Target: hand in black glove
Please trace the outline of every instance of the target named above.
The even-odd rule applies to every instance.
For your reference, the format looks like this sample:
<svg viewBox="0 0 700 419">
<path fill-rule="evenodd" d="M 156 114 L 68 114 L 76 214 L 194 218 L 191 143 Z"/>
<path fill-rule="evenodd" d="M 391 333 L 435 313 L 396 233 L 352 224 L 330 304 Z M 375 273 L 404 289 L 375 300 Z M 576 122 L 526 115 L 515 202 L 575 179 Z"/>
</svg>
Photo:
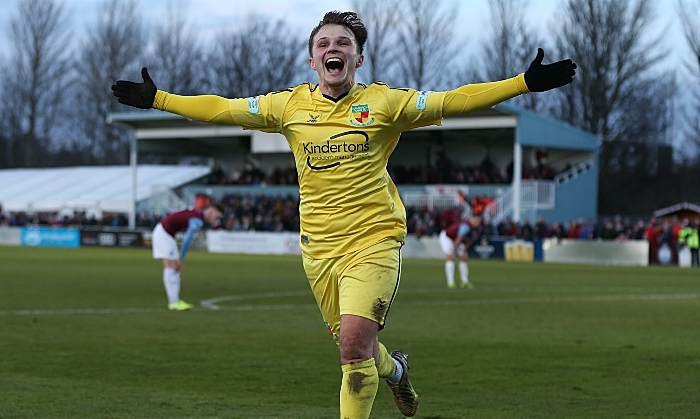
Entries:
<svg viewBox="0 0 700 419">
<path fill-rule="evenodd" d="M 570 59 L 559 61 L 551 64 L 543 65 L 542 61 L 544 57 L 544 52 L 542 48 L 538 48 L 537 56 L 524 74 L 525 82 L 530 92 L 542 92 L 563 86 L 572 82 L 575 74 L 576 64 Z"/>
<path fill-rule="evenodd" d="M 129 81 L 120 80 L 110 87 L 113 91 L 113 95 L 117 97 L 119 102 L 123 104 L 143 109 L 148 109 L 152 108 L 157 89 L 153 81 L 149 76 L 146 66 L 142 70 L 143 83 L 137 83 Z"/>
</svg>

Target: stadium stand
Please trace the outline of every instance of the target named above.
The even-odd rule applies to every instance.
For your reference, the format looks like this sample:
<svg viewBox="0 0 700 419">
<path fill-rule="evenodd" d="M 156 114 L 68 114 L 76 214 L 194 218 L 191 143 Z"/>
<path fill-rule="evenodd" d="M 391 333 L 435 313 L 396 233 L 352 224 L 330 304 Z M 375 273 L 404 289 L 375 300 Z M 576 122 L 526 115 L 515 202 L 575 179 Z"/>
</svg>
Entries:
<svg viewBox="0 0 700 419">
<path fill-rule="evenodd" d="M 78 167 L 23 169 L 10 169 L 0 170 L 0 203 L 5 213 L 17 212 L 34 213 L 54 213 L 76 211 L 118 213 L 128 213 L 132 205 L 132 174 L 130 166 Z M 210 167 L 204 166 L 139 165 L 136 172 L 136 204 L 157 199 L 163 192 L 204 177 L 210 173 Z"/>
</svg>

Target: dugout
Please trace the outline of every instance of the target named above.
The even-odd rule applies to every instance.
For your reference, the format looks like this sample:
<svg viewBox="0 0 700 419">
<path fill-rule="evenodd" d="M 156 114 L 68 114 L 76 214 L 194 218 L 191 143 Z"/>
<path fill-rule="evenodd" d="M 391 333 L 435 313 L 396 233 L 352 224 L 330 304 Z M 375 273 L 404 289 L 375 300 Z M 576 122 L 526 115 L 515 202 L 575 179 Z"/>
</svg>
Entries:
<svg viewBox="0 0 700 419">
<path fill-rule="evenodd" d="M 495 205 L 488 211 L 493 223 L 508 217 L 516 221 L 526 218 L 533 221 L 540 216 L 549 222 L 564 222 L 578 218 L 597 219 L 599 141 L 596 136 L 559 121 L 508 103 L 502 103 L 490 109 L 458 117 L 445 118 L 442 125 L 426 127 L 404 133 L 389 161 L 389 166 L 431 166 L 437 159 L 447 157 L 456 165 L 479 166 L 487 155 L 494 166 L 505 174 L 512 171 L 512 177 L 501 183 L 489 184 L 467 183 L 471 195 L 487 195 L 495 198 Z M 211 169 L 231 173 L 247 165 L 256 164 L 264 170 L 294 166 L 294 161 L 286 141 L 282 135 L 245 130 L 238 126 L 223 126 L 199 122 L 158 110 L 109 114 L 107 122 L 127 128 L 131 131 L 131 167 L 135 168 L 143 155 L 152 154 L 203 157 Z M 250 186 L 191 185 L 189 191 L 191 196 L 197 193 L 207 193 L 218 199 L 226 191 L 251 189 Z M 547 179 L 532 179 L 528 171 L 540 162 L 543 155 L 556 175 Z M 402 196 L 425 190 L 425 184 L 398 184 Z M 297 190 L 292 186 L 277 188 L 268 186 L 259 190 L 273 192 Z M 130 221 L 135 218 L 135 210 L 131 210 Z"/>
<path fill-rule="evenodd" d="M 685 219 L 692 220 L 700 218 L 700 205 L 688 202 L 682 202 L 677 204 L 659 209 L 653 212 L 653 216 L 657 218 L 671 218 L 676 217 L 681 220 Z"/>
</svg>

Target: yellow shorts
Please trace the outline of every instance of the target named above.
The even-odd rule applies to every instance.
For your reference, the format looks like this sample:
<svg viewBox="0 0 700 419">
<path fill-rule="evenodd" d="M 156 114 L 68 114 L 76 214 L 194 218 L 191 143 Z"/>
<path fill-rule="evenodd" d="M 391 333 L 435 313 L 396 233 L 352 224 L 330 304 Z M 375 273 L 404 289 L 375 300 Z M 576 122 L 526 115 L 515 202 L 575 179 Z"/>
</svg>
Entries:
<svg viewBox="0 0 700 419">
<path fill-rule="evenodd" d="M 401 265 L 401 243 L 393 239 L 387 239 L 365 249 L 335 258 L 325 259 L 313 259 L 303 256 L 303 265 L 311 287 L 325 322 L 334 340 L 338 343 L 340 328 L 340 316 L 347 314 L 363 317 L 376 322 L 383 329 L 386 317 L 399 285 Z"/>
</svg>

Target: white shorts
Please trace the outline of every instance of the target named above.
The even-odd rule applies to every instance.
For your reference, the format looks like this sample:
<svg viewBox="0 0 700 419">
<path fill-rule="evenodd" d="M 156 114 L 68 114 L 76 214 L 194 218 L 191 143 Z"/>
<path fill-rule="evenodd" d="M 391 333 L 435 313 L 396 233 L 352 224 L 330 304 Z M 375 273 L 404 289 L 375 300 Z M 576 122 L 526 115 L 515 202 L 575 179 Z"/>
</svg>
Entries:
<svg viewBox="0 0 700 419">
<path fill-rule="evenodd" d="M 441 248 L 443 252 L 446 256 L 451 254 L 454 250 L 454 240 L 448 237 L 445 230 L 442 230 L 439 235 L 439 241 Z M 460 243 L 457 250 L 457 254 L 462 253 L 465 249 L 464 243 Z"/>
<path fill-rule="evenodd" d="M 153 231 L 152 238 L 152 244 L 153 258 L 156 259 L 179 260 L 179 251 L 177 245 L 176 239 L 167 232 L 163 227 L 161 223 L 158 223 Z"/>
</svg>

